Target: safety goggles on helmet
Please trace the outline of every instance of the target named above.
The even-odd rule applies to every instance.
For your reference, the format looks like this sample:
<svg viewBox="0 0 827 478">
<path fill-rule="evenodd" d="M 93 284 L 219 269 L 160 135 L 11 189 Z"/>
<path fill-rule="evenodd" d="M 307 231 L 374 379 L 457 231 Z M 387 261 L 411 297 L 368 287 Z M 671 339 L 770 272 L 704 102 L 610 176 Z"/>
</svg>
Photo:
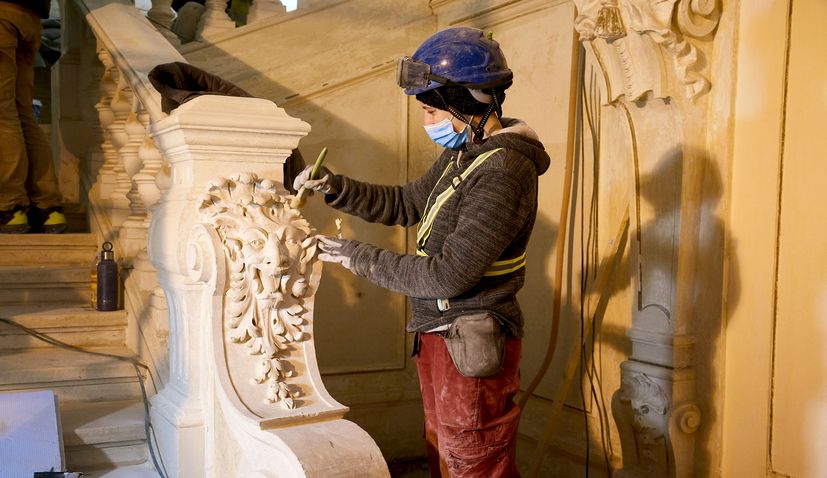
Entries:
<svg viewBox="0 0 827 478">
<path fill-rule="evenodd" d="M 397 63 L 397 84 L 404 89 L 425 88 L 432 82 L 438 83 L 441 85 L 456 84 L 444 77 L 431 73 L 431 65 L 416 60 L 410 57 L 404 56 L 399 59 Z"/>
</svg>

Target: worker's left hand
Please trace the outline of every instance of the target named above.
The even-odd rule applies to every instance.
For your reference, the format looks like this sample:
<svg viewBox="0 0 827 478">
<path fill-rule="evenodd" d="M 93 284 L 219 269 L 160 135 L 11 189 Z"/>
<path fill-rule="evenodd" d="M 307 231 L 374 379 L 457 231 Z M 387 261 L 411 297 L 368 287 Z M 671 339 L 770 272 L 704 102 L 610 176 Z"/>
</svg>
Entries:
<svg viewBox="0 0 827 478">
<path fill-rule="evenodd" d="M 325 262 L 337 263 L 351 271 L 351 257 L 355 244 L 353 241 L 320 235 L 317 236 L 319 248 L 323 251 L 318 256 L 319 259 Z"/>
</svg>

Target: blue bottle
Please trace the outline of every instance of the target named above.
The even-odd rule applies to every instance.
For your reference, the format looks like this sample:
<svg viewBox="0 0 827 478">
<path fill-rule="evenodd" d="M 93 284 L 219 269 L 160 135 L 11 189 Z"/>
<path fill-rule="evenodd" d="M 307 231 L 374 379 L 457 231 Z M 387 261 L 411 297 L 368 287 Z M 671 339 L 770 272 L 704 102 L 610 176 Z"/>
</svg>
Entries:
<svg viewBox="0 0 827 478">
<path fill-rule="evenodd" d="M 102 248 L 100 261 L 97 266 L 97 310 L 102 311 L 113 311 L 118 309 L 118 299 L 119 287 L 118 266 L 114 259 L 113 243 L 107 241 L 103 243 Z"/>
</svg>

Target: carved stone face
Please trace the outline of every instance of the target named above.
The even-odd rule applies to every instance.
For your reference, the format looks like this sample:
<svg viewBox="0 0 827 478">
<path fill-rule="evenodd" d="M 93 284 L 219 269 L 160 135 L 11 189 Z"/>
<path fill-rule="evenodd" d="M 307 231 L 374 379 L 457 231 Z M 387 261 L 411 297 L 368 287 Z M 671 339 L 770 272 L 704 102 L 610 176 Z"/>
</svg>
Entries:
<svg viewBox="0 0 827 478">
<path fill-rule="evenodd" d="M 277 292 L 282 278 L 294 274 L 298 274 L 305 251 L 302 245 L 308 237 L 308 233 L 297 225 L 289 223 L 285 224 L 272 223 L 261 227 L 251 227 L 238 232 L 238 239 L 240 246 L 240 254 L 249 278 L 256 283 L 253 289 L 259 298 L 273 298 L 273 294 Z"/>
<path fill-rule="evenodd" d="M 244 214 L 231 223 L 227 222 L 222 228 L 225 243 L 229 254 L 235 257 L 234 262 L 244 268 L 237 271 L 243 274 L 246 282 L 242 284 L 245 289 L 253 293 L 256 299 L 265 302 L 258 305 L 261 309 L 276 308 L 284 304 L 289 308 L 291 295 L 296 298 L 296 284 L 303 284 L 307 264 L 314 254 L 309 249 L 314 241 L 308 224 L 283 203 L 279 203 L 264 207 L 257 205 L 247 205 Z"/>
</svg>

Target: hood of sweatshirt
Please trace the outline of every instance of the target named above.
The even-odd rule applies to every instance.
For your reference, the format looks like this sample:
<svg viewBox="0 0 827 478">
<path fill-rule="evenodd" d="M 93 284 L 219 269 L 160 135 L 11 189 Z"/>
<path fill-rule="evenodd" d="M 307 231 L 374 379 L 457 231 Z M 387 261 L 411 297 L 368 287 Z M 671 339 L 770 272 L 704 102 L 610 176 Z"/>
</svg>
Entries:
<svg viewBox="0 0 827 478">
<path fill-rule="evenodd" d="M 501 147 L 518 151 L 534 164 L 538 176 L 546 172 L 550 165 L 551 160 L 543 145 L 539 140 L 537 133 L 522 120 L 510 118 L 502 118 L 501 123 L 503 127 L 492 134 L 483 144 L 470 146 L 466 154 L 475 157 L 487 151 Z"/>
</svg>

